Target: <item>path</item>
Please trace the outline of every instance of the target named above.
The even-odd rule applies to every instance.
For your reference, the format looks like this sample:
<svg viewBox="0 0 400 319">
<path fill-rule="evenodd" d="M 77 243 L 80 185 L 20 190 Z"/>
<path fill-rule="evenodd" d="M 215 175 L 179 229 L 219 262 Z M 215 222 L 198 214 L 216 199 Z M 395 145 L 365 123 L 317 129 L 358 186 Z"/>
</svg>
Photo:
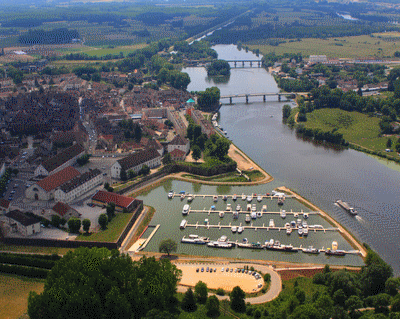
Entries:
<svg viewBox="0 0 400 319">
<path fill-rule="evenodd" d="M 144 207 L 141 213 L 137 219 L 134 224 L 131 228 L 128 234 L 122 243 L 120 249 L 119 247 L 120 252 L 127 252 L 127 250 L 131 247 L 126 247 L 133 237 L 138 227 L 147 214 L 149 209 L 147 206 L 144 206 Z"/>
</svg>

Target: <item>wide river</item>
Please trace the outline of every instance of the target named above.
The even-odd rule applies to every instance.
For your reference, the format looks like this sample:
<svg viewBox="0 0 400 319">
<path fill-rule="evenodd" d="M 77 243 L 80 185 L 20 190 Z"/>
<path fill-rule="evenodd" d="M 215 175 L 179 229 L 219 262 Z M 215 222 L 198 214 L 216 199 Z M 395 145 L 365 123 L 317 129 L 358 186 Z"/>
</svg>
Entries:
<svg viewBox="0 0 400 319">
<path fill-rule="evenodd" d="M 386 162 L 353 150 L 344 150 L 338 151 L 297 138 L 295 132 L 282 123 L 282 106 L 286 103 L 277 101 L 277 97 L 267 97 L 267 102 L 262 102 L 262 98 L 250 98 L 250 103 L 246 104 L 238 99 L 234 99 L 234 105 L 223 105 L 220 111 L 220 124 L 234 143 L 270 174 L 274 177 L 274 181 L 266 185 L 255 187 L 234 187 L 228 188 L 193 185 L 176 181 L 155 190 L 141 197 L 146 203 L 166 209 L 181 209 L 176 198 L 172 207 L 159 204 L 159 196 L 165 196 L 170 187 L 177 191 L 183 189 L 197 193 L 208 194 L 215 192 L 223 194 L 261 192 L 269 191 L 275 187 L 283 185 L 293 190 L 309 200 L 331 215 L 355 235 L 360 241 L 368 244 L 382 256 L 393 268 L 396 275 L 400 275 L 400 186 L 400 166 Z M 239 68 L 231 68 L 231 75 L 227 83 L 216 83 L 207 77 L 205 68 L 187 68 L 182 71 L 189 73 L 191 81 L 187 91 L 197 91 L 213 86 L 219 86 L 222 95 L 247 93 L 280 92 L 273 78 L 266 70 L 259 68 Z M 221 59 L 260 59 L 252 53 L 238 50 L 234 45 L 219 45 L 214 47 Z M 333 203 L 339 198 L 348 202 L 358 210 L 359 216 L 354 218 Z M 307 242 L 308 245 L 328 247 L 332 239 L 338 239 L 332 235 L 328 235 L 322 240 Z M 333 258 L 328 263 L 361 264 L 360 258 L 355 256 L 345 256 L 346 260 L 337 261 Z M 300 257 L 301 253 L 294 258 L 281 253 L 271 259 L 303 261 L 312 261 L 307 257 Z M 169 230 L 161 227 L 154 238 L 160 239 L 169 235 Z M 152 224 L 162 223 L 164 217 L 156 213 Z M 157 250 L 157 240 L 152 240 L 146 250 Z M 328 262 L 321 256 L 315 256 L 314 262 Z M 348 245 L 340 240 L 338 248 L 349 249 Z M 198 204 L 202 209 L 212 204 L 211 202 Z M 239 253 L 241 257 L 251 257 L 247 251 Z M 204 252 L 204 254 L 219 256 L 219 252 Z M 203 221 L 205 217 L 196 217 L 192 222 Z M 196 233 L 206 235 L 201 232 L 192 230 L 187 233 Z M 304 242 L 296 242 L 290 243 L 307 245 Z M 176 222 L 171 230 L 177 228 Z M 269 235 L 268 239 L 275 236 Z"/>
</svg>

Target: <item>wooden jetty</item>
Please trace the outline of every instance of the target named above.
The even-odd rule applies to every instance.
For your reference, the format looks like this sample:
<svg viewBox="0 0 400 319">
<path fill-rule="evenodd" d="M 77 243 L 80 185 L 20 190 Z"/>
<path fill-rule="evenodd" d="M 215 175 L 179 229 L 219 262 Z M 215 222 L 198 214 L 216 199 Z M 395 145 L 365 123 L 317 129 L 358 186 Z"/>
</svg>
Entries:
<svg viewBox="0 0 400 319">
<path fill-rule="evenodd" d="M 191 213 L 205 213 L 208 215 L 212 214 L 210 213 L 215 213 L 220 214 L 218 213 L 223 212 L 225 214 L 233 214 L 234 210 L 226 211 L 228 210 L 218 210 L 208 209 L 204 208 L 203 210 L 199 210 L 189 209 L 188 214 Z M 302 217 L 304 213 L 308 214 L 309 215 L 322 215 L 321 213 L 316 211 L 314 212 L 305 212 L 301 211 L 299 212 L 295 212 L 291 211 L 286 211 L 286 215 L 293 215 L 293 216 L 297 215 L 296 218 L 298 217 L 298 218 Z M 282 211 L 278 212 L 274 212 L 270 211 L 266 212 L 259 211 L 257 212 L 263 214 L 261 215 L 266 215 L 271 214 L 280 215 Z M 240 211 L 236 211 L 237 213 L 242 214 L 246 214 L 250 213 L 250 211 L 241 209 Z"/>
<path fill-rule="evenodd" d="M 191 194 L 193 198 L 194 199 L 198 197 L 198 198 L 202 198 L 204 199 L 208 197 L 212 198 L 215 196 L 222 199 L 225 196 L 229 199 L 233 199 L 233 195 L 226 195 L 199 194 Z M 274 199 L 278 199 L 283 196 L 275 195 L 269 195 L 263 194 L 251 195 L 246 195 L 246 199 L 247 197 L 248 196 L 253 196 L 253 200 L 257 200 L 257 196 L 259 196 L 263 199 L 269 199 L 273 200 Z M 182 194 L 176 193 L 174 193 L 172 197 L 174 198 L 176 197 L 180 198 Z M 295 198 L 295 196 L 293 195 L 287 195 L 285 194 L 284 198 Z M 242 194 L 236 194 L 238 202 L 240 199 L 241 201 L 241 198 Z"/>
</svg>

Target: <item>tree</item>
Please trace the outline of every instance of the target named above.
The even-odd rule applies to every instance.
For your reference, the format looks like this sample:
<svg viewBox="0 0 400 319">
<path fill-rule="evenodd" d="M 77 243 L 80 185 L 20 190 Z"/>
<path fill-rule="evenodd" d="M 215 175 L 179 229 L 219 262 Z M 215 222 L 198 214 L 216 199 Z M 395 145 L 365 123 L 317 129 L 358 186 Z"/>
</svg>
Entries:
<svg viewBox="0 0 400 319">
<path fill-rule="evenodd" d="M 101 214 L 98 219 L 98 222 L 102 230 L 105 230 L 107 226 L 108 222 L 108 218 L 106 214 Z"/>
<path fill-rule="evenodd" d="M 385 283 L 385 292 L 390 295 L 393 296 L 394 296 L 398 293 L 400 286 L 400 278 L 389 278 Z"/>
<path fill-rule="evenodd" d="M 286 104 L 283 106 L 282 113 L 283 119 L 285 119 L 289 118 L 289 117 L 291 113 L 291 109 L 290 105 Z"/>
<path fill-rule="evenodd" d="M 208 290 L 207 286 L 204 282 L 200 281 L 195 285 L 194 291 L 195 297 L 198 302 L 203 304 L 206 302 L 208 295 Z"/>
<path fill-rule="evenodd" d="M 67 223 L 67 222 L 65 218 L 61 218 L 60 221 L 60 225 L 63 226 Z"/>
<path fill-rule="evenodd" d="M 217 107 L 219 102 L 220 96 L 220 92 L 219 88 L 215 87 L 210 87 L 212 88 L 208 88 L 204 91 L 202 91 L 198 92 L 197 96 L 197 100 L 198 106 L 202 109 L 208 109 Z"/>
<path fill-rule="evenodd" d="M 77 159 L 77 161 L 78 165 L 82 166 L 88 163 L 90 158 L 90 155 L 89 154 L 85 154 L 83 155 Z"/>
<path fill-rule="evenodd" d="M 111 221 L 111 220 L 115 215 L 115 203 L 111 202 L 107 204 L 106 209 L 107 216 L 109 221 Z"/>
<path fill-rule="evenodd" d="M 84 219 L 82 222 L 83 230 L 87 233 L 88 233 L 91 225 L 91 221 L 88 219 Z"/>
<path fill-rule="evenodd" d="M 88 319 L 97 318 L 141 319 L 152 309 L 171 312 L 175 309 L 177 304 L 174 296 L 181 272 L 167 260 L 158 261 L 154 258 L 142 258 L 137 262 L 132 261 L 127 255 L 121 254 L 116 250 L 111 251 L 105 248 L 86 248 L 80 247 L 73 252 L 69 252 L 60 259 L 50 271 L 46 279 L 45 288 L 41 294 L 31 293 L 28 302 L 28 314 L 31 319 L 50 318 L 66 319 L 71 318 Z"/>
<path fill-rule="evenodd" d="M 177 250 L 177 243 L 171 239 L 167 239 L 162 241 L 161 242 L 159 245 L 159 252 L 166 253 L 167 253 L 169 257 L 171 252 L 176 252 Z"/>
<path fill-rule="evenodd" d="M 234 311 L 242 313 L 246 311 L 246 306 L 244 298 L 245 298 L 245 294 L 243 290 L 238 286 L 235 286 L 230 294 L 230 306 Z"/>
<path fill-rule="evenodd" d="M 192 158 L 197 162 L 201 157 L 201 149 L 198 147 L 200 146 L 194 145 L 192 149 Z"/>
<path fill-rule="evenodd" d="M 120 178 L 122 181 L 126 181 L 128 178 L 126 171 L 123 169 L 121 169 L 120 174 Z"/>
<path fill-rule="evenodd" d="M 196 311 L 197 307 L 193 292 L 191 288 L 189 288 L 186 292 L 183 298 L 181 305 L 182 309 L 188 312 L 192 312 Z"/>
<path fill-rule="evenodd" d="M 52 215 L 51 220 L 51 224 L 55 227 L 59 227 L 61 219 L 60 216 L 56 215 Z"/>
<path fill-rule="evenodd" d="M 142 175 L 146 176 L 147 175 L 150 173 L 150 169 L 149 166 L 145 165 L 139 170 L 139 174 Z"/>
<path fill-rule="evenodd" d="M 295 308 L 293 312 L 288 318 L 291 319 L 321 319 L 321 314 L 319 310 L 314 307 L 315 306 L 308 304 L 304 304 L 306 305 L 301 305 Z"/>
<path fill-rule="evenodd" d="M 170 164 L 172 161 L 171 155 L 170 153 L 166 153 L 163 158 L 162 161 L 163 164 L 166 165 Z"/>
<path fill-rule="evenodd" d="M 363 307 L 363 303 L 359 296 L 353 295 L 351 295 L 345 302 L 345 307 L 351 312 L 349 313 L 353 313 L 356 312 L 354 311 Z"/>
<path fill-rule="evenodd" d="M 79 233 L 81 226 L 81 220 L 77 218 L 70 218 L 68 221 L 68 226 L 69 230 L 73 233 Z"/>
<path fill-rule="evenodd" d="M 386 146 L 389 150 L 392 146 L 392 141 L 390 137 L 387 141 Z"/>
<path fill-rule="evenodd" d="M 210 317 L 218 317 L 220 313 L 219 308 L 219 302 L 218 298 L 214 295 L 213 295 L 208 298 L 206 303 L 207 315 Z"/>
</svg>

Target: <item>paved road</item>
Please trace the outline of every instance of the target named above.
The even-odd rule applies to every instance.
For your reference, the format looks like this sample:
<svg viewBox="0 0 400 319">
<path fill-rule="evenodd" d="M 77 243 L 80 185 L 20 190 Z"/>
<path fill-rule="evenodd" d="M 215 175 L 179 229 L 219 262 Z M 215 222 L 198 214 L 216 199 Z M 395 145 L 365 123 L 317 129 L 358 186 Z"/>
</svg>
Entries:
<svg viewBox="0 0 400 319">
<path fill-rule="evenodd" d="M 278 297 L 282 289 L 282 282 L 279 274 L 270 267 L 256 264 L 246 263 L 221 263 L 221 265 L 225 266 L 229 265 L 238 268 L 244 268 L 244 266 L 253 266 L 255 270 L 263 273 L 264 274 L 269 273 L 271 276 L 271 280 L 270 287 L 266 294 L 261 295 L 256 297 L 250 297 L 245 299 L 245 301 L 254 304 L 260 304 L 268 302 L 273 300 Z M 189 287 L 182 286 L 178 286 L 178 292 L 185 293 Z M 220 296 L 216 295 L 219 300 L 229 299 L 229 296 Z M 214 295 L 213 293 L 209 293 L 209 295 Z M 180 265 L 177 262 L 176 265 Z M 213 263 L 212 265 L 218 265 Z"/>
</svg>

